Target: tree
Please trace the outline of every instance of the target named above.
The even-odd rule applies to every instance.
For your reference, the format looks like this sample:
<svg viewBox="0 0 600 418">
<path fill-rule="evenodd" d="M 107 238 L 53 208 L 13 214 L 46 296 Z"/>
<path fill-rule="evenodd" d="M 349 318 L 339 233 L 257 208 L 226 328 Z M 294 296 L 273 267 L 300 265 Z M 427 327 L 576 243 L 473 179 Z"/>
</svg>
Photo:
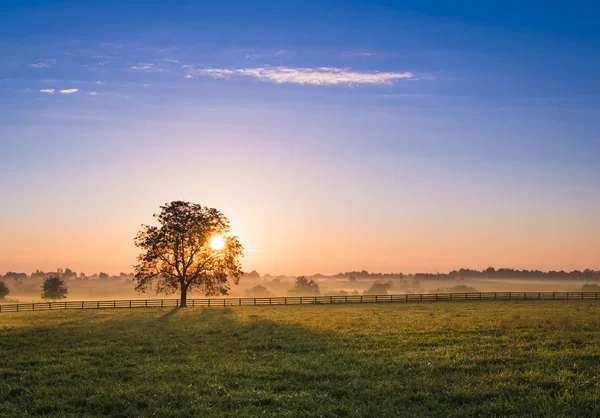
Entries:
<svg viewBox="0 0 600 418">
<path fill-rule="evenodd" d="M 255 270 L 254 270 L 250 272 L 244 272 L 243 275 L 246 278 L 256 279 L 260 278 L 260 274 Z"/>
<path fill-rule="evenodd" d="M 152 287 L 159 293 L 173 293 L 180 290 L 181 307 L 187 307 L 187 291 L 201 290 L 207 295 L 227 295 L 230 288 L 230 281 L 237 285 L 242 275 L 241 264 L 239 260 L 243 253 L 243 248 L 237 237 L 227 235 L 230 229 L 230 222 L 221 212 L 215 209 L 184 201 L 175 201 L 161 206 L 161 212 L 154 215 L 158 222 L 159 226 L 142 225 L 142 229 L 135 238 L 135 245 L 142 250 L 135 268 L 134 280 L 137 292 L 143 292 Z"/>
<path fill-rule="evenodd" d="M 77 278 L 77 273 L 68 268 L 66 268 L 62 274 L 61 277 L 64 279 L 69 280 Z"/>
<path fill-rule="evenodd" d="M 58 274 L 52 274 L 44 279 L 42 286 L 42 293 L 41 295 L 42 299 L 54 300 L 63 299 L 67 298 L 68 292 L 68 287 Z"/>
<path fill-rule="evenodd" d="M 269 291 L 265 286 L 261 285 L 257 285 L 247 290 L 246 291 L 247 296 L 258 297 L 267 297 L 271 296 Z"/>
<path fill-rule="evenodd" d="M 293 294 L 306 295 L 316 295 L 320 294 L 319 286 L 315 281 L 304 276 L 297 277 L 294 286 L 288 291 Z"/>
<path fill-rule="evenodd" d="M 392 288 L 390 283 L 376 282 L 374 282 L 370 287 L 370 288 L 363 293 L 366 295 L 383 295 L 387 294 L 388 289 Z"/>
<path fill-rule="evenodd" d="M 0 300 L 4 299 L 10 292 L 9 289 L 6 284 L 2 281 L 0 281 Z"/>
</svg>

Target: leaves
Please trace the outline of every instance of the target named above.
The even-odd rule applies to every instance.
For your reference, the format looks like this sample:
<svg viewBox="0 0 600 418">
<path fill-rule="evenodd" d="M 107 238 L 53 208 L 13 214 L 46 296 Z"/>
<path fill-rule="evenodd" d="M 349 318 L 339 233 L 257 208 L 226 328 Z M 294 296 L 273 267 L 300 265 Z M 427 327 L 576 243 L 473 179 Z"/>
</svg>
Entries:
<svg viewBox="0 0 600 418">
<path fill-rule="evenodd" d="M 60 277 L 59 275 L 55 274 L 48 277 L 44 279 L 42 286 L 42 290 L 41 299 L 47 299 L 52 300 L 65 299 L 68 294 L 68 288 L 64 281 Z"/>
<path fill-rule="evenodd" d="M 162 212 L 154 215 L 158 222 L 158 226 L 143 225 L 135 240 L 136 246 L 141 250 L 135 270 L 136 291 L 145 291 L 152 287 L 159 293 L 173 293 L 180 290 L 183 297 L 188 290 L 200 290 L 209 295 L 226 295 L 230 288 L 230 283 L 238 284 L 242 273 L 239 259 L 243 253 L 243 248 L 237 237 L 227 236 L 230 228 L 230 222 L 222 213 L 215 209 L 184 201 L 175 201 L 160 207 Z M 217 250 L 210 247 L 209 243 L 212 236 L 222 236 L 225 244 L 224 249 Z"/>
</svg>

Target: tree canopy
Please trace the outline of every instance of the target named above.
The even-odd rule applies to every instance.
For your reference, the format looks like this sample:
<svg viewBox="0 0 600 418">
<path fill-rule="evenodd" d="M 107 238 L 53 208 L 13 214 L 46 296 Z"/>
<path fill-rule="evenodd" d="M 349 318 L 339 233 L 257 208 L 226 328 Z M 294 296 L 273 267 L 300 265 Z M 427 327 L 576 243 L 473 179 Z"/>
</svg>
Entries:
<svg viewBox="0 0 600 418">
<path fill-rule="evenodd" d="M 187 291 L 199 290 L 208 295 L 227 295 L 231 283 L 238 284 L 242 273 L 240 259 L 243 253 L 243 248 L 237 237 L 227 235 L 230 230 L 230 222 L 221 212 L 215 209 L 184 201 L 175 201 L 161 206 L 161 212 L 154 215 L 158 222 L 158 226 L 143 225 L 135 240 L 135 244 L 141 251 L 135 269 L 136 290 L 142 292 L 154 287 L 157 293 L 173 293 L 179 291 L 181 295 L 181 307 L 187 306 Z"/>
<path fill-rule="evenodd" d="M 2 281 L 0 281 L 0 300 L 5 298 L 10 292 L 8 286 Z"/>
<path fill-rule="evenodd" d="M 316 295 L 320 294 L 320 290 L 318 284 L 314 280 L 310 279 L 304 276 L 297 277 L 293 287 L 288 291 L 292 294 L 303 295 Z"/>
<path fill-rule="evenodd" d="M 52 300 L 65 299 L 68 294 L 68 287 L 58 274 L 54 274 L 56 275 L 51 275 L 45 278 L 42 287 L 42 293 L 41 295 L 42 299 Z"/>
</svg>

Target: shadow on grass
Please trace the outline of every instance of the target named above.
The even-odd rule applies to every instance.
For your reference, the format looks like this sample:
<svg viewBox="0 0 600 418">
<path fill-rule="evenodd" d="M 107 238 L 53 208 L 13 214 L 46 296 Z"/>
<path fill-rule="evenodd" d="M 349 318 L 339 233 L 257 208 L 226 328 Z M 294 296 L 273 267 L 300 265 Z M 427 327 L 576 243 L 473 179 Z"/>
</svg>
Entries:
<svg viewBox="0 0 600 418">
<path fill-rule="evenodd" d="M 343 332 L 343 325 L 335 332 L 317 330 L 264 317 L 259 313 L 242 317 L 233 309 L 173 309 L 152 317 L 146 312 L 110 317 L 99 323 L 63 324 L 0 333 L 0 416 L 48 415 L 173 416 L 423 416 L 562 415 L 595 416 L 598 412 L 597 382 L 578 378 L 578 374 L 597 363 L 597 359 L 583 354 L 578 355 L 579 371 L 573 371 L 569 355 L 561 345 L 554 354 L 537 350 L 534 344 L 498 351 L 493 348 L 504 336 L 466 330 L 440 334 L 407 332 L 376 335 L 376 328 L 361 335 Z M 565 372 L 565 380 L 552 378 Z"/>
</svg>

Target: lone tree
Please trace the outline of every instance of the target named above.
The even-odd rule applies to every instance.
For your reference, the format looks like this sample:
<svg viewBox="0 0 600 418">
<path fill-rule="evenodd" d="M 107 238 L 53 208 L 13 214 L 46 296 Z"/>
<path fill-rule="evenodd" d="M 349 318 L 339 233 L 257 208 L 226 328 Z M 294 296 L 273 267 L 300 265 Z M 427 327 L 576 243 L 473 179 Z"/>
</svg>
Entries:
<svg viewBox="0 0 600 418">
<path fill-rule="evenodd" d="M 293 287 L 288 291 L 293 294 L 304 295 L 320 295 L 320 290 L 318 285 L 315 281 L 304 276 L 297 277 Z"/>
<path fill-rule="evenodd" d="M 10 292 L 9 289 L 6 284 L 2 281 L 0 281 L 0 300 L 4 299 Z"/>
<path fill-rule="evenodd" d="M 42 299 L 50 300 L 54 300 L 65 299 L 68 294 L 68 287 L 60 277 L 58 274 L 54 274 L 45 278 L 42 287 L 42 293 L 41 295 Z"/>
<path fill-rule="evenodd" d="M 230 221 L 219 210 L 184 201 L 175 201 L 161 206 L 161 212 L 154 215 L 160 226 L 143 225 L 135 240 L 135 245 L 141 249 L 141 253 L 138 257 L 138 264 L 134 266 L 136 289 L 139 293 L 154 287 L 157 293 L 168 293 L 180 292 L 181 307 L 187 307 L 187 291 L 201 290 L 207 295 L 227 295 L 230 288 L 230 281 L 237 285 L 242 274 L 240 259 L 244 250 L 237 237 L 227 235 L 230 228 Z"/>
</svg>

